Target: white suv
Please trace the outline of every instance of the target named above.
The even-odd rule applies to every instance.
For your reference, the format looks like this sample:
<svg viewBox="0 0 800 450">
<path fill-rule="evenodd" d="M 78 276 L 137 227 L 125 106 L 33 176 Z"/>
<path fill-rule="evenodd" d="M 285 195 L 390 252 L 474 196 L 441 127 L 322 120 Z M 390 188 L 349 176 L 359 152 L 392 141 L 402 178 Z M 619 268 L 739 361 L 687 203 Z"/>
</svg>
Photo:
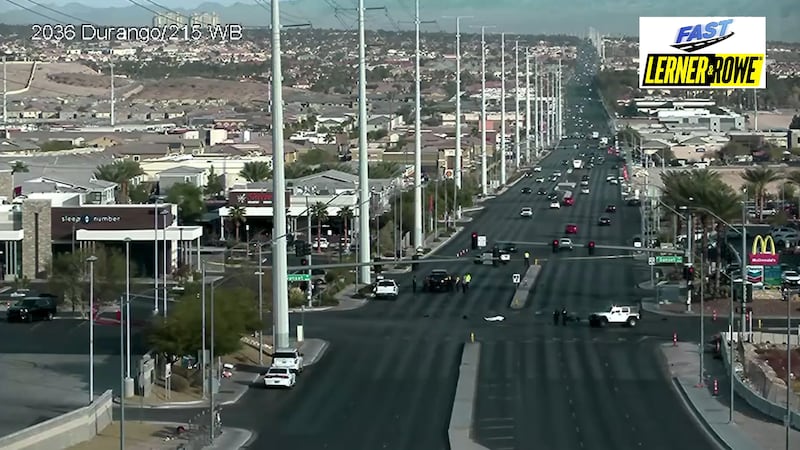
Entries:
<svg viewBox="0 0 800 450">
<path fill-rule="evenodd" d="M 296 373 L 300 373 L 303 371 L 304 361 L 303 354 L 296 349 L 290 348 L 284 349 L 276 349 L 272 356 L 272 367 L 279 368 L 284 368 Z"/>
<path fill-rule="evenodd" d="M 266 388 L 275 387 L 293 388 L 296 383 L 296 374 L 287 368 L 273 366 L 269 368 L 267 372 L 265 373 L 263 381 Z"/>
<path fill-rule="evenodd" d="M 532 208 L 528 207 L 523 207 L 520 212 L 519 215 L 522 217 L 531 217 L 533 216 L 533 212 Z"/>
</svg>

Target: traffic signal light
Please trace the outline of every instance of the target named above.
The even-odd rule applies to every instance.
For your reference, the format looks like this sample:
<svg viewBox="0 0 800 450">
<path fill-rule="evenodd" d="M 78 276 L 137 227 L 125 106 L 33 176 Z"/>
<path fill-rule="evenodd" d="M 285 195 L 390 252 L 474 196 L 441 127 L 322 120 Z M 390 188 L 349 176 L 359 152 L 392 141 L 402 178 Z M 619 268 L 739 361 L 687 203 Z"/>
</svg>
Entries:
<svg viewBox="0 0 800 450">
<path fill-rule="evenodd" d="M 301 257 L 306 255 L 303 254 L 304 248 L 304 242 L 300 241 L 296 241 L 294 244 L 295 256 L 297 257 Z"/>
<path fill-rule="evenodd" d="M 478 234 L 475 232 L 474 231 L 471 235 L 471 248 L 474 250 L 478 248 Z"/>
<path fill-rule="evenodd" d="M 559 241 L 557 240 L 553 240 L 552 245 L 552 249 L 553 253 L 556 253 L 558 251 L 559 247 Z"/>
<path fill-rule="evenodd" d="M 302 258 L 300 262 L 302 266 L 307 266 L 309 263 L 308 259 L 306 258 Z"/>
<path fill-rule="evenodd" d="M 312 254 L 312 244 L 308 242 L 305 242 L 304 245 L 304 249 L 302 257 L 303 256 L 307 256 Z"/>
<path fill-rule="evenodd" d="M 588 244 L 588 251 L 590 255 L 593 255 L 594 253 L 595 247 L 595 243 L 594 241 L 590 241 Z"/>
</svg>

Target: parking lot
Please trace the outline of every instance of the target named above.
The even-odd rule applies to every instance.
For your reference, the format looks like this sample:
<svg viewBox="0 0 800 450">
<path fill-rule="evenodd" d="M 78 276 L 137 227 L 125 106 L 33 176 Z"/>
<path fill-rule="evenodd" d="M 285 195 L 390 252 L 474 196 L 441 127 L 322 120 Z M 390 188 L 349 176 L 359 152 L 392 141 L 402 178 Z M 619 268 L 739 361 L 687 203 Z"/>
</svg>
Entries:
<svg viewBox="0 0 800 450">
<path fill-rule="evenodd" d="M 64 413 L 88 403 L 89 349 L 89 323 L 85 320 L 65 318 L 31 323 L 10 323 L 0 320 L 0 372 L 4 375 L 0 388 L 0 435 L 6 435 Z M 119 325 L 95 325 L 95 393 L 99 394 L 119 384 Z M 132 346 L 134 355 L 141 354 L 144 347 L 139 327 L 132 327 Z M 134 357 L 132 371 L 138 358 Z"/>
</svg>

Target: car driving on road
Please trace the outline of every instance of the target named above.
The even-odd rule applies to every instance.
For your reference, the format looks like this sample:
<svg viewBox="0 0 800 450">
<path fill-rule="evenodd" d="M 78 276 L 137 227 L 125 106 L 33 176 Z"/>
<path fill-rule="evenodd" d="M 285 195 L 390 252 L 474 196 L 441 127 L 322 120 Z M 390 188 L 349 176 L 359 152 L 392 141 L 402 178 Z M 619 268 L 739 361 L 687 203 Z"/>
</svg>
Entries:
<svg viewBox="0 0 800 450">
<path fill-rule="evenodd" d="M 568 234 L 577 234 L 578 232 L 578 226 L 575 224 L 567 224 L 565 227 L 565 233 Z"/>
<path fill-rule="evenodd" d="M 396 299 L 399 294 L 399 288 L 397 284 L 394 280 L 388 279 L 382 279 L 377 282 L 374 290 L 374 294 L 375 298 L 383 298 Z"/>
<path fill-rule="evenodd" d="M 589 325 L 595 327 L 604 327 L 610 324 L 621 325 L 631 327 L 635 327 L 640 319 L 639 309 L 637 307 L 627 306 L 620 306 L 612 305 L 606 310 L 593 313 L 589 316 Z"/>
<path fill-rule="evenodd" d="M 560 209 L 561 207 L 560 203 L 557 201 L 552 201 L 549 206 L 550 209 Z"/>
<path fill-rule="evenodd" d="M 611 220 L 609 217 L 603 216 L 598 219 L 598 225 L 601 226 L 610 226 L 611 224 Z"/>
<path fill-rule="evenodd" d="M 432 292 L 442 292 L 454 290 L 454 279 L 449 273 L 449 272 L 443 269 L 433 269 L 425 278 L 423 284 L 423 291 Z"/>
<path fill-rule="evenodd" d="M 800 285 L 800 274 L 796 271 L 791 270 L 783 271 L 781 278 L 783 284 L 788 285 Z"/>
<path fill-rule="evenodd" d="M 532 208 L 528 207 L 523 207 L 520 211 L 519 215 L 522 217 L 526 217 L 528 218 L 533 217 L 533 212 Z"/>
<path fill-rule="evenodd" d="M 289 369 L 280 367 L 270 367 L 264 375 L 263 381 L 266 388 L 276 387 L 293 388 L 296 383 L 296 374 Z"/>
<path fill-rule="evenodd" d="M 605 210 L 606 213 L 614 213 L 617 211 L 617 207 L 614 205 L 607 205 L 606 209 Z"/>
<path fill-rule="evenodd" d="M 561 250 L 573 250 L 573 244 L 570 238 L 560 238 L 558 241 L 558 248 Z"/>
<path fill-rule="evenodd" d="M 529 187 L 524 187 L 521 189 L 521 193 L 524 194 L 530 194 L 532 193 L 532 189 Z"/>
</svg>

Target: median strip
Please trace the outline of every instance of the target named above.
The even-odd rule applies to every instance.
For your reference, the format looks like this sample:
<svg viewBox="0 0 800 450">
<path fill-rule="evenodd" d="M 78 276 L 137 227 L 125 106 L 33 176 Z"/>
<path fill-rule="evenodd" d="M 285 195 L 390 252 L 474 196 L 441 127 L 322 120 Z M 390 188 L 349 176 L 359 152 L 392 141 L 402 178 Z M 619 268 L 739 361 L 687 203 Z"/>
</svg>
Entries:
<svg viewBox="0 0 800 450">
<path fill-rule="evenodd" d="M 480 343 L 465 343 L 463 350 L 454 400 L 448 432 L 449 440 L 451 449 L 466 450 L 489 450 L 475 442 L 472 436 L 472 428 L 474 415 L 480 357 Z"/>
<path fill-rule="evenodd" d="M 537 264 L 530 266 L 521 278 L 519 283 L 516 288 L 514 295 L 510 304 L 510 309 L 521 309 L 525 307 L 531 292 L 533 289 L 537 278 L 543 266 Z"/>
</svg>

